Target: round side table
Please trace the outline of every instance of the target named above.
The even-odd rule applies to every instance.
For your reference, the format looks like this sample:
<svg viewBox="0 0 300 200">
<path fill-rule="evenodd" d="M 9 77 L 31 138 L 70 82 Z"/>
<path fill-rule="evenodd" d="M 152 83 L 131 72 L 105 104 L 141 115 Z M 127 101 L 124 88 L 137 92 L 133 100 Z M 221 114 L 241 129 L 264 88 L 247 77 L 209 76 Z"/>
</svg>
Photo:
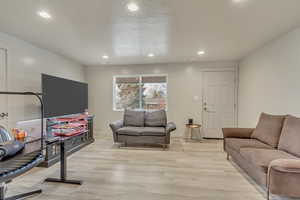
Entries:
<svg viewBox="0 0 300 200">
<path fill-rule="evenodd" d="M 184 137 L 187 139 L 196 140 L 194 139 L 198 140 L 202 140 L 201 127 L 201 125 L 199 124 L 186 124 L 186 128 L 188 135 Z"/>
</svg>

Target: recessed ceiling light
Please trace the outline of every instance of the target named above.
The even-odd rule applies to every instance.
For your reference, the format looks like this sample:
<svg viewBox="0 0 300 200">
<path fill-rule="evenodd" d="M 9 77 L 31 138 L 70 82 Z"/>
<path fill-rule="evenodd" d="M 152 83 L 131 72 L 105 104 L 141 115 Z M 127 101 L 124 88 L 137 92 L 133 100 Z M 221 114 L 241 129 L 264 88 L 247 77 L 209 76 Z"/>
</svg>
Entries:
<svg viewBox="0 0 300 200">
<path fill-rule="evenodd" d="M 197 54 L 200 55 L 204 55 L 205 53 L 205 51 L 201 50 L 202 51 L 198 51 Z"/>
<path fill-rule="evenodd" d="M 149 57 L 153 57 L 156 56 L 152 53 L 149 53 L 148 56 Z"/>
<path fill-rule="evenodd" d="M 45 19 L 51 19 L 52 17 L 49 13 L 43 10 L 41 12 L 40 10 L 37 14 L 41 17 Z"/>
<path fill-rule="evenodd" d="M 102 58 L 105 59 L 109 59 L 109 56 L 107 55 L 103 55 Z"/>
<path fill-rule="evenodd" d="M 132 12 L 135 12 L 139 10 L 139 6 L 135 3 L 132 2 L 127 4 L 127 9 Z"/>
</svg>

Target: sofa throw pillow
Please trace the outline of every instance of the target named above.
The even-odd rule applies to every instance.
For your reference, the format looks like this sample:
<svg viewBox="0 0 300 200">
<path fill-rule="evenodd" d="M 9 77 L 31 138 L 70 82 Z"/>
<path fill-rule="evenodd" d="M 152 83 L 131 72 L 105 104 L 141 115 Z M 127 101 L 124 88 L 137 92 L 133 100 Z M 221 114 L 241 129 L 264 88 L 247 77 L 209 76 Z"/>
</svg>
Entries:
<svg viewBox="0 0 300 200">
<path fill-rule="evenodd" d="M 279 149 L 287 152 L 292 154 L 296 156 L 300 156 L 300 118 L 298 118 L 288 115 L 290 116 L 287 116 L 283 126 L 282 131 L 279 142 L 279 146 L 278 147 Z"/>
<path fill-rule="evenodd" d="M 260 118 L 256 128 L 255 129 L 251 137 L 269 145 L 275 148 L 277 148 L 284 121 L 286 116 L 276 115 L 271 115 L 264 113 L 260 114 Z"/>
<path fill-rule="evenodd" d="M 167 119 L 166 112 L 165 110 L 159 110 L 155 111 L 149 111 L 145 112 L 145 126 L 148 127 L 165 127 L 167 123 Z"/>
<path fill-rule="evenodd" d="M 124 113 L 124 126 L 128 126 L 143 127 L 145 122 L 145 112 L 143 111 L 138 111 L 126 109 Z"/>
</svg>

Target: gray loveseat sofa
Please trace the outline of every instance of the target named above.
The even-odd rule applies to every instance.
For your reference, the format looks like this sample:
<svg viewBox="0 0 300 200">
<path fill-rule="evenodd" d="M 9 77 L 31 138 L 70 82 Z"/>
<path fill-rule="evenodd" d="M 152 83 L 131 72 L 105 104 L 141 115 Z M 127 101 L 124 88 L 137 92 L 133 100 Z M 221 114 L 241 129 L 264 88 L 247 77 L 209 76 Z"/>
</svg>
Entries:
<svg viewBox="0 0 300 200">
<path fill-rule="evenodd" d="M 170 133 L 176 129 L 176 125 L 172 122 L 167 123 L 167 118 L 165 110 L 150 111 L 145 111 L 125 110 L 123 119 L 110 124 L 113 134 L 113 138 L 115 143 L 121 143 L 125 145 L 130 144 L 159 144 L 166 148 L 170 142 Z"/>
<path fill-rule="evenodd" d="M 282 196 L 295 197 L 300 197 L 300 119 L 289 115 L 285 116 L 276 116 L 263 113 L 260 117 L 257 127 L 255 129 L 243 128 L 223 128 L 224 140 L 224 148 L 227 153 L 228 157 L 231 156 L 232 160 L 240 166 L 246 172 L 259 184 L 268 188 L 267 189 L 268 199 L 270 193 Z"/>
</svg>

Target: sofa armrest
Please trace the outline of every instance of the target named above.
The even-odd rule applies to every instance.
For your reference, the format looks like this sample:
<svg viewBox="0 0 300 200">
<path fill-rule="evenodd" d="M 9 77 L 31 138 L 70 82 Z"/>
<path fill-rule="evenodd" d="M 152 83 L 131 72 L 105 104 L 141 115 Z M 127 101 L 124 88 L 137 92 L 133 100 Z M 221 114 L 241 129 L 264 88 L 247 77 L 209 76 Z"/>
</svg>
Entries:
<svg viewBox="0 0 300 200">
<path fill-rule="evenodd" d="M 120 120 L 116 121 L 112 123 L 109 124 L 110 127 L 113 133 L 114 142 L 117 142 L 117 133 L 118 129 L 122 128 L 124 123 L 123 124 L 123 120 Z"/>
<path fill-rule="evenodd" d="M 167 122 L 166 129 L 166 133 L 171 133 L 171 132 L 176 130 L 176 126 L 175 123 L 171 122 L 169 122 L 168 124 Z"/>
<path fill-rule="evenodd" d="M 300 159 L 277 159 L 272 161 L 269 166 L 269 170 L 272 169 L 276 170 L 281 172 L 300 173 Z"/>
<path fill-rule="evenodd" d="M 224 138 L 251 138 L 251 136 L 254 130 L 254 128 L 224 128 L 222 129 Z"/>
<path fill-rule="evenodd" d="M 273 160 L 269 165 L 267 181 L 267 184 L 268 192 L 274 194 L 282 196 L 295 197 L 300 197 L 300 192 L 299 188 L 300 182 L 300 160 L 298 159 L 276 159 L 278 160 Z"/>
</svg>

